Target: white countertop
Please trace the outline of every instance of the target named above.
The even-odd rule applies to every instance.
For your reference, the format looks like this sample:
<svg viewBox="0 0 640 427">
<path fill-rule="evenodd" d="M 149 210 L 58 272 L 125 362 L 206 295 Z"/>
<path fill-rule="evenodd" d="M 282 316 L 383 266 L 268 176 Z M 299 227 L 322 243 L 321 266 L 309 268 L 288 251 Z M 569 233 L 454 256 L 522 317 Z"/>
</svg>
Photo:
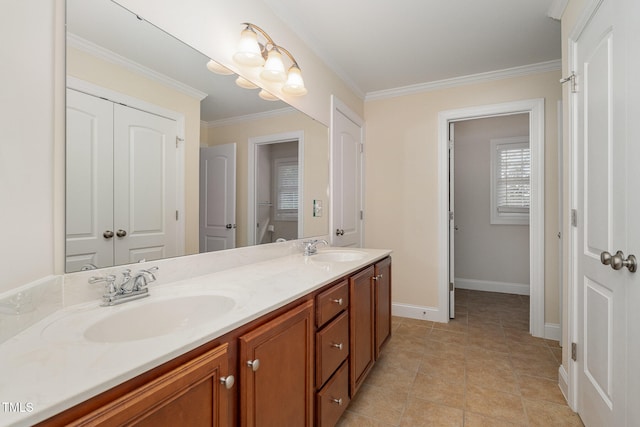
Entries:
<svg viewBox="0 0 640 427">
<path fill-rule="evenodd" d="M 354 261 L 322 262 L 298 253 L 261 261 L 175 282 L 149 286 L 151 297 L 111 307 L 99 307 L 99 300 L 77 304 L 61 309 L 0 344 L 0 426 L 30 425 L 48 418 L 239 327 L 390 254 L 390 250 L 364 249 L 353 249 L 364 253 L 364 258 Z M 83 337 L 87 326 L 120 311 L 142 304 L 189 295 L 202 295 L 208 293 L 227 295 L 236 299 L 236 305 L 228 312 L 212 320 L 185 326 L 165 335 L 123 342 L 92 342 Z"/>
</svg>

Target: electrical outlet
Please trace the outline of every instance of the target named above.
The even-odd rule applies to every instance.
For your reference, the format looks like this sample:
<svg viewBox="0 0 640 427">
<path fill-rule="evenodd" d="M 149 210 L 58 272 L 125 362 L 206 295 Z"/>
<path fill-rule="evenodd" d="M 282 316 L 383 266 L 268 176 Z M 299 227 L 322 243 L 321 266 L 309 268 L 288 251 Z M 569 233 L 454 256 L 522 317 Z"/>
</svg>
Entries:
<svg viewBox="0 0 640 427">
<path fill-rule="evenodd" d="M 313 203 L 313 216 L 316 217 L 322 217 L 322 200 L 314 200 Z"/>
</svg>

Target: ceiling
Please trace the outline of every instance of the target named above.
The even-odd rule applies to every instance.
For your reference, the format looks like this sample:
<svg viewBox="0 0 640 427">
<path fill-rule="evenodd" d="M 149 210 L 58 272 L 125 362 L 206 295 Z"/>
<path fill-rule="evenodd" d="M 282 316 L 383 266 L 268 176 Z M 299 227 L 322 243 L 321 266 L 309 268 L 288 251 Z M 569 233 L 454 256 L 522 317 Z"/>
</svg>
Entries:
<svg viewBox="0 0 640 427">
<path fill-rule="evenodd" d="M 559 60 L 561 56 L 560 22 L 547 16 L 549 8 L 557 4 L 557 0 L 323 0 L 264 0 L 274 12 L 340 76 L 360 95 L 453 78 Z"/>
</svg>

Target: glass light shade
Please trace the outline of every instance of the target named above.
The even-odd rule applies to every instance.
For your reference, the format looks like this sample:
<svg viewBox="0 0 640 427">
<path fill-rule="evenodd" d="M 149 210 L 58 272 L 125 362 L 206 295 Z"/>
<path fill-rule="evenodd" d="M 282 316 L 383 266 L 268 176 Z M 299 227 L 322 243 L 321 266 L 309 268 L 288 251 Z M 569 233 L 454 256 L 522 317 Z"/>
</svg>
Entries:
<svg viewBox="0 0 640 427">
<path fill-rule="evenodd" d="M 284 65 L 282 61 L 282 55 L 275 48 L 269 51 L 268 56 L 263 69 L 260 75 L 264 80 L 278 82 L 284 82 L 286 79 L 286 75 Z"/>
<path fill-rule="evenodd" d="M 222 75 L 229 75 L 234 74 L 233 71 L 232 71 L 213 60 L 208 60 L 207 65 L 208 70 L 214 73 Z"/>
<path fill-rule="evenodd" d="M 245 28 L 241 33 L 241 37 L 239 42 L 237 51 L 233 57 L 234 61 L 241 65 L 252 66 L 260 66 L 264 64 L 264 59 L 262 56 L 261 50 L 257 40 L 257 34 L 249 28 Z"/>
<path fill-rule="evenodd" d="M 240 76 L 236 79 L 236 84 L 240 87 L 247 89 L 255 89 L 259 87 L 248 80 Z"/>
<path fill-rule="evenodd" d="M 263 89 L 259 92 L 259 97 L 263 99 L 263 100 L 272 101 L 277 101 L 280 99 L 268 92 Z"/>
<path fill-rule="evenodd" d="M 295 65 L 290 68 L 288 72 L 288 76 L 287 80 L 282 89 L 283 92 L 290 95 L 299 96 L 305 95 L 307 93 L 307 89 L 305 88 L 300 69 Z"/>
</svg>

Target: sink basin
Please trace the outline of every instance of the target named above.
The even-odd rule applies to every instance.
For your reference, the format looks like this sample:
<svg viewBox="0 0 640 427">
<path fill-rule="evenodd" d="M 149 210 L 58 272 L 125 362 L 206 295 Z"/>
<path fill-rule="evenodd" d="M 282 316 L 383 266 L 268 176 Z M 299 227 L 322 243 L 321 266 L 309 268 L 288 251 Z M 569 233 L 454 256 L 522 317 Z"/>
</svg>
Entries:
<svg viewBox="0 0 640 427">
<path fill-rule="evenodd" d="M 189 328 L 214 319 L 223 315 L 231 310 L 236 306 L 236 302 L 233 298 L 222 295 L 194 295 L 155 301 L 120 310 L 98 321 L 87 328 L 84 332 L 84 337 L 89 341 L 106 343 L 138 340 L 165 335 Z"/>
<path fill-rule="evenodd" d="M 320 262 L 345 262 L 356 261 L 364 258 L 367 254 L 363 252 L 351 250 L 329 250 L 325 251 L 321 251 L 316 254 L 311 256 L 312 260 Z"/>
</svg>

